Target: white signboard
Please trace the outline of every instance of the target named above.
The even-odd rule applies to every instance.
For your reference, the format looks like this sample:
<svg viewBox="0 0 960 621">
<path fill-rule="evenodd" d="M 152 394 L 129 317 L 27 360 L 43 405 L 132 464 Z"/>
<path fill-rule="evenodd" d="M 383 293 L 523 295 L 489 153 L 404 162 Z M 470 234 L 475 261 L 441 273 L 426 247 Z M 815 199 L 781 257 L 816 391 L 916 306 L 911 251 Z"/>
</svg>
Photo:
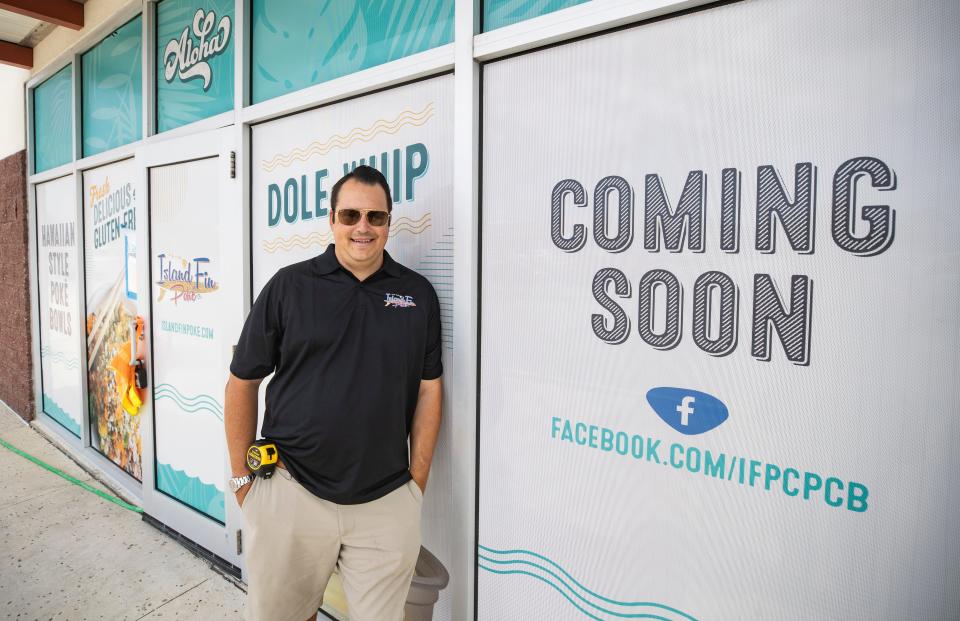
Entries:
<svg viewBox="0 0 960 621">
<path fill-rule="evenodd" d="M 132 352 L 131 326 L 138 316 L 136 245 L 136 171 L 133 158 L 83 172 L 84 200 L 84 242 L 85 254 L 88 397 L 93 446 L 136 479 L 142 479 L 139 409 L 130 391 L 136 390 L 130 368 Z M 145 395 L 142 391 L 137 398 L 142 401 Z"/>
<path fill-rule="evenodd" d="M 452 86 L 452 75 L 412 84 L 258 125 L 253 128 L 253 165 L 252 206 L 254 289 L 256 294 L 279 268 L 321 254 L 333 240 L 329 227 L 330 191 L 337 180 L 357 165 L 367 164 L 384 172 L 393 193 L 393 214 L 387 250 L 394 259 L 430 278 L 444 302 L 444 290 L 452 296 L 452 272 L 444 271 L 452 265 L 453 223 L 452 196 Z M 450 326 L 445 316 L 444 328 Z"/>
<path fill-rule="evenodd" d="M 447 378 L 452 377 L 453 223 L 452 185 L 453 121 L 453 76 L 442 76 L 253 126 L 252 133 L 252 225 L 253 287 L 255 296 L 279 268 L 321 254 L 334 240 L 329 226 L 330 194 L 333 184 L 356 165 L 367 164 L 383 172 L 392 190 L 393 211 L 387 250 L 394 259 L 428 278 L 437 291 L 441 308 L 444 371 Z M 425 546 L 444 562 L 449 562 L 449 530 L 448 497 L 453 491 L 448 426 L 442 429 L 425 503 L 423 529 Z M 439 621 L 449 618 L 448 600 L 441 598 L 434 617 Z M 338 594 L 328 592 L 327 603 L 341 600 Z M 443 408 L 449 413 L 449 383 Z"/>
<path fill-rule="evenodd" d="M 77 263 L 78 234 L 74 177 L 68 176 L 36 186 L 38 265 L 42 390 L 42 408 L 45 413 L 69 430 L 76 437 L 80 438 L 83 410 L 81 356 L 79 281 L 81 266 Z"/>
<path fill-rule="evenodd" d="M 730 4 L 493 63 L 484 68 L 478 619 L 954 619 L 960 617 L 960 556 L 956 405 L 960 397 L 960 217 L 954 187 L 960 161 L 959 5 L 955 2 L 852 2 L 759 0 Z"/>
<path fill-rule="evenodd" d="M 154 367 L 153 385 L 158 489 L 221 522 L 225 522 L 224 491 L 226 449 L 223 430 L 223 393 L 229 362 L 225 357 L 223 322 L 235 310 L 225 303 L 224 283 L 236 286 L 238 278 L 225 279 L 221 248 L 224 212 L 219 200 L 218 159 L 214 157 L 150 169 L 152 327 Z"/>
</svg>

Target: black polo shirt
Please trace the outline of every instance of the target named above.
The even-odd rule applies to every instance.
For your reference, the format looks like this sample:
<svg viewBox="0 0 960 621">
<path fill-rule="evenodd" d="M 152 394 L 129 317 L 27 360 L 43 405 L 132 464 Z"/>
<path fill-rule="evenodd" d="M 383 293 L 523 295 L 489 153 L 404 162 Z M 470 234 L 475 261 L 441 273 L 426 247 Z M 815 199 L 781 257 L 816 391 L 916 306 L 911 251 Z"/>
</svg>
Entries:
<svg viewBox="0 0 960 621">
<path fill-rule="evenodd" d="M 338 263 L 332 243 L 321 256 L 280 269 L 261 291 L 245 323 L 229 370 L 241 379 L 263 378 L 274 372 L 266 390 L 266 410 L 261 434 L 277 444 L 282 460 L 298 482 L 319 497 L 341 504 L 365 503 L 381 497 L 410 481 L 408 442 L 421 379 L 433 379 L 442 376 L 439 302 L 429 280 L 394 261 L 385 251 L 382 268 L 362 282 Z"/>
</svg>

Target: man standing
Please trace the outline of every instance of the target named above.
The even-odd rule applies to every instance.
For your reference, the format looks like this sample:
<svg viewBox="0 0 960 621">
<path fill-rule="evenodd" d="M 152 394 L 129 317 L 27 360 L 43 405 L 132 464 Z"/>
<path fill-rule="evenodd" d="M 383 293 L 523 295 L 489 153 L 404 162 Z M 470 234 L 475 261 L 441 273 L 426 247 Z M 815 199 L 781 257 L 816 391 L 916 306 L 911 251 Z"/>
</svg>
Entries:
<svg viewBox="0 0 960 621">
<path fill-rule="evenodd" d="M 441 351 L 439 302 L 428 280 L 394 261 L 384 249 L 388 236 L 392 203 L 387 179 L 373 167 L 360 166 L 337 182 L 331 192 L 330 226 L 336 242 L 315 258 L 283 268 L 264 286 L 246 321 L 232 361 L 226 392 L 224 420 L 233 476 L 230 483 L 245 516 L 244 549 L 249 579 L 247 618 L 296 621 L 315 618 L 331 572 L 338 567 L 353 621 L 400 621 L 420 546 L 420 511 L 441 419 Z M 250 480 L 244 454 L 256 437 L 258 384 L 270 373 L 262 435 L 277 444 L 281 466 L 270 479 Z"/>
</svg>

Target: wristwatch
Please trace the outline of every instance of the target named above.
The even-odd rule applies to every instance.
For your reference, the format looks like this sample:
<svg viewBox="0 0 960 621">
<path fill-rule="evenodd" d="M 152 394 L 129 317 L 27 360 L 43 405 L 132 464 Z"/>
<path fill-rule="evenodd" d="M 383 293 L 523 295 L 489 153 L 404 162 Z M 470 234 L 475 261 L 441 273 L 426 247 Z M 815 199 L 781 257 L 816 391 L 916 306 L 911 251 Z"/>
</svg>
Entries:
<svg viewBox="0 0 960 621">
<path fill-rule="evenodd" d="M 236 477 L 229 479 L 228 484 L 229 488 L 232 493 L 236 493 L 245 485 L 246 485 L 252 481 L 254 477 L 252 474 L 248 474 L 240 477 Z"/>
</svg>

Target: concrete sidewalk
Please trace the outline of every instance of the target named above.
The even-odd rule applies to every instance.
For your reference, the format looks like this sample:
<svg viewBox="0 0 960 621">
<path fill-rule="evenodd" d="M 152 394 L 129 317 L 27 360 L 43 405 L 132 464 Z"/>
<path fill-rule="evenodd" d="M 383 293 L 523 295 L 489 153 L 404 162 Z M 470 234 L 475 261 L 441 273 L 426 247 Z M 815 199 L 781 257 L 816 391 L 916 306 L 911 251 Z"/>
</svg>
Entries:
<svg viewBox="0 0 960 621">
<path fill-rule="evenodd" d="M 0 446 L 0 616 L 9 619 L 96 619 L 151 620 L 163 618 L 216 620 L 242 618 L 245 593 L 205 562 L 168 537 L 141 520 L 141 515 L 108 501 Z M 92 486 L 112 493 L 0 402 L 0 439 Z"/>
</svg>

